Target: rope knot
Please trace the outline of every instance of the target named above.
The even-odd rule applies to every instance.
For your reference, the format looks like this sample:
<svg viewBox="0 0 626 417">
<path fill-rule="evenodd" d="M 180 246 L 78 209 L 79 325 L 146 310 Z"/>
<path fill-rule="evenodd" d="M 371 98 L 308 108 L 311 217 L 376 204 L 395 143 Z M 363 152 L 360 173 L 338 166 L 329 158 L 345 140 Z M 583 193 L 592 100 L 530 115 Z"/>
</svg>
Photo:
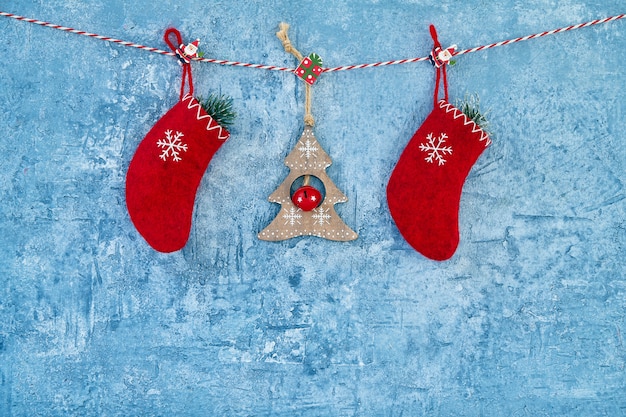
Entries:
<svg viewBox="0 0 626 417">
<path fill-rule="evenodd" d="M 288 31 L 290 27 L 288 23 L 282 22 L 279 25 L 280 30 L 275 35 L 281 40 L 283 47 L 287 53 L 294 55 L 301 62 L 304 56 L 292 45 L 290 40 L 288 36 Z"/>
</svg>

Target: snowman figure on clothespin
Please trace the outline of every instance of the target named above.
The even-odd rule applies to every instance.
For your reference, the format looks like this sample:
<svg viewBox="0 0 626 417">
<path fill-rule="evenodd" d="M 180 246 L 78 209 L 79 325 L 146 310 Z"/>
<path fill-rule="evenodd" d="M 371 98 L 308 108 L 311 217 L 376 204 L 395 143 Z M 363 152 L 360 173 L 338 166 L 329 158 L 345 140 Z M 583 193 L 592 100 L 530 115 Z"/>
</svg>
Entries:
<svg viewBox="0 0 626 417">
<path fill-rule="evenodd" d="M 186 45 L 182 44 L 177 48 L 175 52 L 179 59 L 181 64 L 189 64 L 193 58 L 199 57 L 198 50 L 200 40 L 196 38 L 196 40 Z"/>
</svg>

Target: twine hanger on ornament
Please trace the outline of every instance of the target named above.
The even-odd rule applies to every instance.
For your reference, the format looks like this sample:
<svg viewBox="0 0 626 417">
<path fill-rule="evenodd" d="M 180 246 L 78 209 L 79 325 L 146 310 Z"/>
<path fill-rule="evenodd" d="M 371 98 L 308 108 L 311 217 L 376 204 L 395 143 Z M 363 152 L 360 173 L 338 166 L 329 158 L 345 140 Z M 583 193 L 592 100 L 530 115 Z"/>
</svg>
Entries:
<svg viewBox="0 0 626 417">
<path fill-rule="evenodd" d="M 275 34 L 281 41 L 286 52 L 295 56 L 301 64 L 293 72 L 306 82 L 305 93 L 305 112 L 304 121 L 306 126 L 314 126 L 315 122 L 311 112 L 311 104 L 312 86 L 322 72 L 322 60 L 317 54 L 313 53 L 305 57 L 292 45 L 288 35 L 289 24 L 282 22 L 279 26 L 280 30 Z"/>
</svg>

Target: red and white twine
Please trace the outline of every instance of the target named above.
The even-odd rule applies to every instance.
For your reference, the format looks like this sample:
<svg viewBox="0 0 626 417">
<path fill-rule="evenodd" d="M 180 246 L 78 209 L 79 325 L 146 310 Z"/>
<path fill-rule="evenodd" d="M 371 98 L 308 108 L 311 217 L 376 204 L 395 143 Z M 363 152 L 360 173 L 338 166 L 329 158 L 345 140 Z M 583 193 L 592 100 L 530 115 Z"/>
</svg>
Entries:
<svg viewBox="0 0 626 417">
<path fill-rule="evenodd" d="M 151 47 L 131 42 L 121 40 L 96 34 L 21 16 L 6 12 L 0 12 L 0 16 L 8 17 L 16 20 L 23 21 L 67 32 L 85 36 L 121 45 L 139 49 L 163 55 L 176 57 L 174 53 Z M 462 50 L 455 52 L 454 56 L 471 53 L 533 39 L 573 30 L 616 21 L 625 18 L 626 14 L 618 15 L 569 26 L 526 36 Z M 417 58 L 412 58 L 364 64 L 342 66 L 331 68 L 324 68 L 322 72 L 333 72 L 377 67 L 418 62 L 424 61 L 428 61 L 430 57 L 419 57 Z M 228 66 L 254 68 L 275 71 L 293 72 L 294 68 L 281 67 L 270 65 L 256 64 L 225 60 L 206 58 L 193 58 L 194 61 L 212 63 Z"/>
<path fill-rule="evenodd" d="M 454 54 L 455 56 L 479 51 L 496 47 L 507 45 L 514 43 L 528 40 L 564 32 L 587 27 L 615 21 L 626 17 L 626 13 L 614 16 L 595 20 L 548 31 L 526 36 L 481 46 L 469 49 L 458 51 Z"/>
<path fill-rule="evenodd" d="M 56 29 L 67 32 L 90 37 L 101 40 L 139 49 L 145 50 L 163 55 L 174 56 L 174 53 L 138 44 L 104 36 L 67 27 L 21 16 L 6 12 L 0 12 L 0 16 L 8 17 L 13 19 Z"/>
</svg>

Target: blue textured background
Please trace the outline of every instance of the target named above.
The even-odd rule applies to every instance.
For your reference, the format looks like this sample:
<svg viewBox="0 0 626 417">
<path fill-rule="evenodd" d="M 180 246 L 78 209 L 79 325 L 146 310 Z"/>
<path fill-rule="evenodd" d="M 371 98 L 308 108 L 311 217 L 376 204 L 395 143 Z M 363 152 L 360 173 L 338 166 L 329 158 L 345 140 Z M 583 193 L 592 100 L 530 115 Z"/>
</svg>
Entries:
<svg viewBox="0 0 626 417">
<path fill-rule="evenodd" d="M 433 68 L 421 63 L 324 75 L 314 89 L 315 133 L 335 162 L 327 172 L 351 200 L 335 208 L 360 237 L 350 244 L 305 237 L 279 243 L 257 241 L 256 234 L 275 217 L 279 207 L 266 199 L 289 173 L 282 161 L 302 131 L 303 84 L 290 74 L 194 63 L 196 93 L 218 91 L 232 96 L 239 115 L 229 140 L 213 159 L 198 191 L 191 239 L 183 250 L 167 255 L 154 252 L 135 231 L 124 206 L 124 174 L 139 141 L 178 97 L 181 70 L 174 59 L 0 17 L 0 111 L 0 416 L 163 416 L 262 415 L 293 416 L 418 415 L 495 416 L 626 415 L 626 350 L 625 203 L 626 20 L 464 56 L 449 72 L 452 100 L 477 92 L 491 120 L 494 143 L 479 159 L 465 184 L 460 215 L 461 243 L 453 259 L 442 264 L 426 259 L 405 244 L 388 213 L 384 186 L 403 148 L 432 107 Z M 623 0 L 509 0 L 504 2 L 437 0 L 291 2 L 287 0 L 233 1 L 94 2 L 26 0 L 2 3 L 3 10 L 162 48 L 162 31 L 173 24 L 188 38 L 199 37 L 208 57 L 296 67 L 275 36 L 279 21 L 290 22 L 292 42 L 303 52 L 319 52 L 328 67 L 426 55 L 431 46 L 427 25 L 436 23 L 442 43 L 466 48 L 626 12 Z"/>
</svg>

